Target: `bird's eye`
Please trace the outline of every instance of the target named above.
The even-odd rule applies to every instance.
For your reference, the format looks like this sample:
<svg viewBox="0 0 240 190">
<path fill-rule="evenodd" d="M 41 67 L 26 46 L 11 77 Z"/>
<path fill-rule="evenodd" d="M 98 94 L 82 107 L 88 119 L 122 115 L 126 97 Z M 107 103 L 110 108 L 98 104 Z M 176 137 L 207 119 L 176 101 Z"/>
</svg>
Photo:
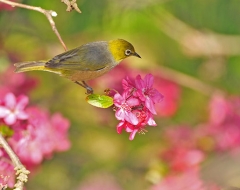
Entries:
<svg viewBox="0 0 240 190">
<path fill-rule="evenodd" d="M 128 49 L 125 51 L 125 55 L 129 56 L 131 54 L 131 50 Z"/>
</svg>

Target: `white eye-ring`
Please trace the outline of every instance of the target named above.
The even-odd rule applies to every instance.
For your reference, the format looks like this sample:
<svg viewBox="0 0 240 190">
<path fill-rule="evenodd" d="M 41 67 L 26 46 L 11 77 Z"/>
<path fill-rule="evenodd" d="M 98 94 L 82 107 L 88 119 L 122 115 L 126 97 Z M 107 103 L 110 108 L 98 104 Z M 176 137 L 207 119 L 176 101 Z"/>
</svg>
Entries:
<svg viewBox="0 0 240 190">
<path fill-rule="evenodd" d="M 126 51 L 125 49 L 125 55 L 129 56 L 131 54 L 131 50 L 127 49 Z"/>
</svg>

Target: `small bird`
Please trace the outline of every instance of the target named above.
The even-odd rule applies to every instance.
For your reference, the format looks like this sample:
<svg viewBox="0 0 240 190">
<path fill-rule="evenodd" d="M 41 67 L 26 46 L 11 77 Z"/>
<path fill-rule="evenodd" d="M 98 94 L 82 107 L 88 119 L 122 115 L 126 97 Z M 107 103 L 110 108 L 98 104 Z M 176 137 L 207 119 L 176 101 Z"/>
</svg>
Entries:
<svg viewBox="0 0 240 190">
<path fill-rule="evenodd" d="M 89 43 L 76 48 L 65 52 L 54 57 L 48 61 L 35 61 L 16 63 L 14 65 L 16 68 L 15 72 L 22 72 L 35 70 L 39 70 L 51 72 L 58 74 L 73 81 L 87 90 L 87 94 L 93 94 L 93 89 L 84 82 L 96 78 L 108 72 L 117 65 L 124 59 L 130 56 L 135 56 L 141 58 L 135 51 L 133 45 L 125 40 L 121 39 L 115 39 L 117 40 L 105 41 L 101 41 Z"/>
</svg>

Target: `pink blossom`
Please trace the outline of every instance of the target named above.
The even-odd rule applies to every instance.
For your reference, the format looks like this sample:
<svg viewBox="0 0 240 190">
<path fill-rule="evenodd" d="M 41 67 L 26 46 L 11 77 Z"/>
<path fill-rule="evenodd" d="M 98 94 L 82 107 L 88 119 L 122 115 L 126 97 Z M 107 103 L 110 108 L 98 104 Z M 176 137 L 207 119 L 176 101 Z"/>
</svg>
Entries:
<svg viewBox="0 0 240 190">
<path fill-rule="evenodd" d="M 124 128 L 125 130 L 125 131 L 130 133 L 129 140 L 133 140 L 137 132 L 142 133 L 144 134 L 146 125 L 152 126 L 156 126 L 156 122 L 153 120 L 152 113 L 148 111 L 147 113 L 146 110 L 134 110 L 133 112 L 137 118 L 138 119 L 138 123 L 135 125 L 132 124 L 126 121 L 121 121 L 117 126 L 117 132 L 120 134 Z"/>
<path fill-rule="evenodd" d="M 43 159 L 50 158 L 54 152 L 63 151 L 67 150 L 70 147 L 70 143 L 67 136 L 67 132 L 69 127 L 69 121 L 60 114 L 58 113 L 51 115 L 47 112 L 36 107 L 26 107 L 29 101 L 27 96 L 18 94 L 29 92 L 36 85 L 36 81 L 28 77 L 24 73 L 14 74 L 13 69 L 10 68 L 0 75 L 0 81 L 1 85 L 0 92 L 0 122 L 2 125 L 6 125 L 11 128 L 14 132 L 12 136 L 7 138 L 8 143 L 20 159 L 22 163 L 28 167 L 29 170 L 33 169 L 43 161 Z M 6 184 L 10 187 L 13 187 L 15 179 L 15 173 L 11 164 L 11 161 L 2 149 L 0 149 L 0 187 Z"/>
<path fill-rule="evenodd" d="M 129 140 L 133 140 L 137 132 L 138 132 L 139 128 L 135 128 L 135 126 L 131 124 L 130 123 L 125 121 L 121 121 L 117 126 L 117 132 L 120 134 L 124 128 L 125 130 L 127 130 L 125 131 L 130 133 Z"/>
<path fill-rule="evenodd" d="M 127 76 L 126 78 L 122 79 L 122 86 L 125 92 L 126 91 L 127 91 L 131 93 L 132 90 L 132 93 L 135 89 L 136 91 L 136 86 L 134 81 L 130 78 Z"/>
<path fill-rule="evenodd" d="M 0 118 L 3 118 L 4 122 L 8 125 L 12 125 L 18 120 L 26 120 L 28 117 L 27 113 L 24 110 L 26 106 L 28 103 L 28 97 L 26 96 L 20 96 L 17 98 L 11 93 L 7 93 L 3 101 L 3 103 L 0 107 Z"/>
<path fill-rule="evenodd" d="M 122 83 L 124 91 L 122 95 L 116 93 L 114 97 L 114 105 L 116 109 L 115 117 L 121 122 L 117 126 L 117 133 L 121 133 L 123 129 L 130 133 L 129 140 L 133 140 L 137 132 L 144 133 L 145 129 L 145 125 L 156 126 L 156 122 L 154 121 L 153 116 L 154 104 L 158 102 L 162 99 L 162 95 L 156 90 L 152 88 L 153 82 L 153 77 L 150 73 L 142 80 L 139 74 L 135 80 L 135 85 L 133 80 L 128 77 L 122 80 Z"/>
<path fill-rule="evenodd" d="M 147 108 L 154 114 L 156 114 L 155 107 L 154 109 L 154 104 L 160 102 L 163 98 L 162 94 L 160 94 L 157 90 L 153 88 L 153 81 L 154 79 L 152 75 L 151 74 L 147 74 L 143 80 L 140 75 L 137 76 L 135 82 L 137 90 L 138 97 L 143 101 L 144 101 Z"/>
<path fill-rule="evenodd" d="M 153 70 L 148 72 L 153 73 L 154 79 L 154 88 L 160 92 L 164 96 L 164 100 L 163 102 L 162 100 L 160 104 L 155 105 L 155 109 L 157 113 L 157 116 L 162 117 L 167 117 L 171 116 L 175 114 L 178 108 L 178 103 L 180 99 L 180 95 L 181 91 L 180 87 L 178 84 L 166 79 L 161 76 L 161 72 L 158 70 Z M 94 83 L 97 83 L 96 87 L 102 88 L 106 88 L 106 86 L 110 89 L 114 89 L 120 93 L 120 95 L 123 91 L 130 91 L 128 92 L 134 91 L 135 93 L 136 89 L 135 80 L 134 80 L 129 76 L 134 76 L 139 74 L 139 72 L 142 76 L 147 74 L 143 72 L 142 71 L 130 68 L 127 64 L 124 63 L 119 65 L 112 70 L 106 75 L 105 75 L 101 77 L 96 81 L 95 79 Z M 110 94 L 111 96 L 112 94 L 112 90 Z"/>
<path fill-rule="evenodd" d="M 143 133 L 143 135 L 145 131 L 144 130 L 144 126 L 138 125 L 132 125 L 131 123 L 124 121 L 126 122 L 122 121 L 117 125 L 117 132 L 120 134 L 124 128 L 125 130 L 125 131 L 130 133 L 129 140 L 133 140 L 137 132 Z"/>
<path fill-rule="evenodd" d="M 131 112 L 137 117 L 138 121 L 138 125 L 141 126 L 149 125 L 151 126 L 155 126 L 157 125 L 153 118 L 153 114 L 145 107 L 139 109 L 135 109 Z"/>
<path fill-rule="evenodd" d="M 126 91 L 122 96 L 120 94 L 116 93 L 114 96 L 114 105 L 118 108 L 115 115 L 117 119 L 123 121 L 125 120 L 134 125 L 138 124 L 138 120 L 136 116 L 132 113 L 132 107 L 135 106 L 139 105 L 139 100 L 136 98 L 131 97 Z"/>
<path fill-rule="evenodd" d="M 69 121 L 61 116 L 61 114 L 54 114 L 51 118 L 47 112 L 42 110 L 36 107 L 31 107 L 26 110 L 29 115 L 28 123 L 23 127 L 22 125 L 22 130 L 15 132 L 13 136 L 9 139 L 9 143 L 13 149 L 19 157 L 22 162 L 29 167 L 32 168 L 41 163 L 44 158 L 50 158 L 55 151 L 65 151 L 70 147 L 70 143 L 67 137 L 67 131 L 69 127 Z M 14 126 L 15 128 L 19 128 L 18 126 Z"/>
</svg>

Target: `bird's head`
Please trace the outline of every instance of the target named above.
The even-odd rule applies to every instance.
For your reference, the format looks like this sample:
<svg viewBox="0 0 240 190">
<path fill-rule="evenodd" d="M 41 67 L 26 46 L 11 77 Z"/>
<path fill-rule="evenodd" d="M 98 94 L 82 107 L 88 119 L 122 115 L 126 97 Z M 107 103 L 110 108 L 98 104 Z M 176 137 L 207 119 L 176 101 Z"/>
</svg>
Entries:
<svg viewBox="0 0 240 190">
<path fill-rule="evenodd" d="M 135 51 L 133 45 L 125 40 L 121 39 L 116 39 L 118 40 L 113 40 L 108 42 L 109 44 L 109 49 L 112 55 L 116 62 L 119 62 L 124 59 L 130 56 L 135 56 L 141 58 Z"/>
</svg>

